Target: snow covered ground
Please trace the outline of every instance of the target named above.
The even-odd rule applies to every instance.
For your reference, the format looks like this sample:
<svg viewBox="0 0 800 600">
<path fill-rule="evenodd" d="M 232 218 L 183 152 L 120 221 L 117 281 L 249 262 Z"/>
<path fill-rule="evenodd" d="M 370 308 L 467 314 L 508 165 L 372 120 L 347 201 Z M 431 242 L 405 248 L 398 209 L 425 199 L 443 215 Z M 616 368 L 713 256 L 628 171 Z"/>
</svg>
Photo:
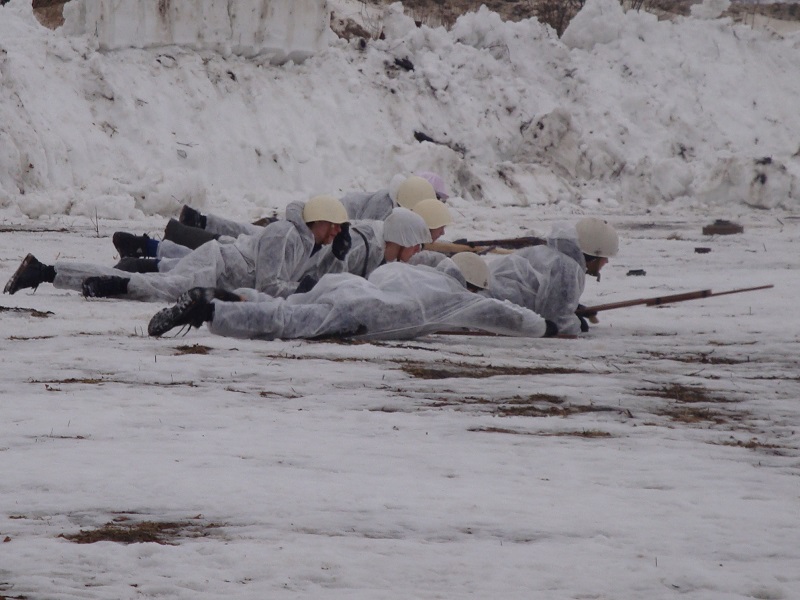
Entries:
<svg viewBox="0 0 800 600">
<path fill-rule="evenodd" d="M 447 238 L 546 233 L 552 221 L 603 214 L 621 231 L 621 250 L 598 282 L 588 280 L 585 305 L 709 288 L 715 291 L 770 284 L 775 288 L 665 306 L 609 311 L 578 340 L 527 340 L 471 336 L 432 336 L 405 343 L 257 342 L 213 337 L 203 328 L 175 338 L 149 339 L 145 325 L 162 304 L 86 299 L 48 286 L 0 298 L 0 596 L 11 598 L 460 598 L 789 600 L 800 597 L 800 418 L 798 220 L 800 42 L 711 19 L 659 23 L 643 14 L 614 15 L 611 1 L 588 1 L 592 22 L 577 23 L 564 44 L 534 22 L 504 24 L 485 11 L 462 19 L 453 31 L 408 28 L 400 14 L 387 17 L 387 40 L 359 46 L 342 42 L 300 65 L 275 65 L 175 48 L 97 53 L 87 41 L 38 28 L 22 0 L 13 0 L 0 11 L 0 281 L 5 282 L 28 251 L 47 263 L 59 258 L 114 263 L 113 231 L 159 232 L 184 201 L 247 219 L 319 192 L 382 187 L 397 172 L 430 167 L 447 177 L 457 218 Z M 75 542 L 80 532 L 136 537 L 159 527 L 165 543 Z M 701 229 L 719 217 L 742 224 L 743 234 L 708 236 Z M 393 58 L 409 57 L 416 70 L 395 69 Z M 415 129 L 445 143 L 418 143 Z"/>
</svg>

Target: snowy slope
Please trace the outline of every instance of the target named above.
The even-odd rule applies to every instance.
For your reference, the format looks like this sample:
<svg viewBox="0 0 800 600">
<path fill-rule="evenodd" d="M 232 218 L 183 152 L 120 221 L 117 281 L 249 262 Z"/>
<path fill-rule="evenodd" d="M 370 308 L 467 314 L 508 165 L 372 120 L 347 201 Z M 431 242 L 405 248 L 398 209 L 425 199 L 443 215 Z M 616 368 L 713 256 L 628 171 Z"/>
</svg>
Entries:
<svg viewBox="0 0 800 600">
<path fill-rule="evenodd" d="M 721 212 L 751 207 L 797 209 L 800 117 L 788 99 L 800 94 L 798 38 L 781 38 L 719 20 L 696 19 L 662 22 L 643 12 L 622 13 L 614 0 L 596 0 L 573 23 L 562 42 L 536 20 L 506 24 L 487 11 L 463 16 L 452 30 L 416 28 L 395 4 L 383 19 L 387 40 L 370 41 L 365 48 L 341 40 L 302 65 L 271 66 L 266 62 L 178 48 L 97 52 L 96 41 L 42 29 L 21 0 L 5 5 L 1 24 L 4 140 L 0 164 L 0 199 L 13 214 L 125 217 L 174 214 L 184 201 L 247 218 L 318 192 L 381 188 L 397 172 L 425 168 L 442 172 L 465 207 L 535 206 L 566 213 L 634 209 L 641 212 L 703 207 Z M 413 72 L 395 65 L 397 58 L 411 61 Z M 417 142 L 417 131 L 436 142 Z"/>
</svg>

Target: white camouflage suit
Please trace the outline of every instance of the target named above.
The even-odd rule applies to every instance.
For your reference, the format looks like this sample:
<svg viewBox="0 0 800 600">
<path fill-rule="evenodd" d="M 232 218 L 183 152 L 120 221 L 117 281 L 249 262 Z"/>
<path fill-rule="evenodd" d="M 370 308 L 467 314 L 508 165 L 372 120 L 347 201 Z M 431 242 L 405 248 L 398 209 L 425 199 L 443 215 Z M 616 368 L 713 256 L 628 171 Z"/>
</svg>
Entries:
<svg viewBox="0 0 800 600">
<path fill-rule="evenodd" d="M 384 189 L 374 192 L 352 192 L 345 195 L 340 200 L 347 210 L 348 217 L 351 221 L 362 220 L 377 220 L 382 221 L 386 219 L 397 205 L 392 199 L 389 189 Z M 206 214 L 206 220 L 205 231 L 227 237 L 227 239 L 221 239 L 222 242 L 228 242 L 242 234 L 251 235 L 259 233 L 264 227 L 249 223 L 234 221 L 215 214 Z M 165 251 L 163 255 L 159 253 L 159 258 L 174 258 L 175 254 Z"/>
<path fill-rule="evenodd" d="M 482 293 L 488 296 L 509 301 L 532 310 L 557 325 L 559 334 L 574 335 L 580 333 L 580 321 L 575 313 L 585 286 L 586 265 L 584 256 L 579 247 L 574 226 L 566 224 L 557 224 L 547 239 L 547 245 L 536 246 L 522 249 L 491 262 L 489 289 Z"/>
<path fill-rule="evenodd" d="M 467 291 L 460 272 L 451 259 L 446 259 L 436 268 L 394 262 L 379 266 L 367 280 L 353 274 L 328 274 L 308 293 L 294 295 L 286 299 L 275 298 L 250 290 L 237 290 L 238 294 L 248 297 L 248 302 L 215 302 L 214 318 L 207 326 L 215 334 L 240 338 L 274 339 L 315 338 L 328 336 L 355 335 L 357 339 L 407 339 L 434 332 L 470 329 L 512 336 L 541 337 L 546 333 L 546 324 L 543 318 L 531 311 L 507 302 L 492 299 Z"/>
<path fill-rule="evenodd" d="M 344 259 L 340 260 L 333 256 L 331 246 L 326 246 L 320 249 L 307 263 L 304 275 L 309 275 L 317 279 L 328 273 L 347 273 L 367 277 L 384 262 L 385 243 L 383 237 L 384 221 L 359 221 L 352 223 L 350 229 L 351 247 Z"/>
<path fill-rule="evenodd" d="M 269 225 L 253 236 L 242 235 L 233 243 L 207 242 L 177 261 L 169 271 L 154 273 L 133 273 L 93 264 L 63 261 L 55 262 L 56 277 L 54 287 L 81 291 L 84 279 L 91 276 L 113 275 L 129 279 L 128 293 L 120 298 L 149 301 L 174 301 L 182 293 L 194 287 L 218 287 L 228 289 L 249 287 L 276 297 L 287 297 L 295 291 L 313 251 L 314 237 L 302 217 L 304 202 L 292 202 L 286 208 L 286 219 Z"/>
</svg>

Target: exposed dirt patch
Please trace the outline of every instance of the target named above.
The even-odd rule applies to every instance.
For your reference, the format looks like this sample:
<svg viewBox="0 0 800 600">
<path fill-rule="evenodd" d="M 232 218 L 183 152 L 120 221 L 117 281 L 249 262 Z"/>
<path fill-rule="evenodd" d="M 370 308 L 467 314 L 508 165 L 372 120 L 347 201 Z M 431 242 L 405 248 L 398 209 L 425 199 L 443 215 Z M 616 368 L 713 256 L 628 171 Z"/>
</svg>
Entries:
<svg viewBox="0 0 800 600">
<path fill-rule="evenodd" d="M 657 359 L 669 360 L 691 364 L 697 364 L 726 365 L 739 364 L 753 362 L 748 359 L 750 358 L 738 359 L 720 356 L 714 356 L 713 351 L 708 353 L 703 353 L 680 355 L 674 355 L 657 352 L 649 352 L 648 355 Z"/>
<path fill-rule="evenodd" d="M 718 425 L 730 424 L 734 421 L 742 420 L 741 418 L 708 408 L 689 406 L 677 406 L 674 405 L 657 409 L 654 414 L 667 417 L 676 422 L 689 424 L 710 423 Z"/>
<path fill-rule="evenodd" d="M 195 344 L 189 345 L 176 346 L 174 355 L 188 355 L 186 354 L 207 355 L 212 350 L 211 348 L 200 344 Z"/>
<path fill-rule="evenodd" d="M 281 393 L 265 391 L 259 392 L 259 396 L 263 398 L 275 398 L 290 399 L 294 399 L 302 397 L 302 396 L 296 393 L 287 393 L 281 394 Z"/>
<path fill-rule="evenodd" d="M 753 450 L 765 451 L 769 454 L 777 456 L 785 456 L 790 448 L 783 446 L 762 442 L 756 438 L 751 438 L 750 440 L 744 441 L 736 439 L 732 439 L 728 441 L 716 442 L 711 444 L 745 448 Z"/>
<path fill-rule="evenodd" d="M 41 311 L 34 309 L 25 308 L 19 307 L 10 307 L 0 306 L 0 312 L 9 312 L 26 314 L 33 317 L 42 318 L 46 318 L 55 313 L 48 311 Z M 16 338 L 13 336 L 8 339 L 32 339 L 30 338 Z"/>
<path fill-rule="evenodd" d="M 30 380 L 29 383 L 36 384 L 44 384 L 49 391 L 60 391 L 60 388 L 52 387 L 58 385 L 65 385 L 82 384 L 97 385 L 109 383 L 128 385 L 139 387 L 144 386 L 166 387 L 173 386 L 181 386 L 196 387 L 196 384 L 192 381 L 149 382 L 143 381 L 126 381 L 109 378 L 68 378 L 60 380 Z"/>
<path fill-rule="evenodd" d="M 658 416 L 666 417 L 677 423 L 696 424 L 729 425 L 734 426 L 738 429 L 746 429 L 743 424 L 749 416 L 747 412 L 739 410 L 723 409 L 721 405 L 738 403 L 740 400 L 713 394 L 701 386 L 687 386 L 679 384 L 672 384 L 658 389 L 643 389 L 637 390 L 644 395 L 660 397 L 673 401 L 657 408 L 652 413 Z"/>
<path fill-rule="evenodd" d="M 800 376 L 791 377 L 781 376 L 765 376 L 754 376 L 748 377 L 744 376 L 740 378 L 743 380 L 748 380 L 767 381 L 771 380 L 786 381 L 790 381 L 795 382 L 800 381 Z"/>
<path fill-rule="evenodd" d="M 155 543 L 163 545 L 177 545 L 181 539 L 189 538 L 208 537 L 213 529 L 221 527 L 221 525 L 212 523 L 202 523 L 187 521 L 164 522 L 150 521 L 145 521 L 128 525 L 115 522 L 110 522 L 94 530 L 83 530 L 75 534 L 62 534 L 57 536 L 79 544 L 89 544 L 104 541 L 110 541 L 124 544 L 141 543 Z"/>
<path fill-rule="evenodd" d="M 533 404 L 520 404 L 518 405 L 506 405 L 498 407 L 495 413 L 497 416 L 508 417 L 515 416 L 538 417 L 548 417 L 552 416 L 561 417 L 568 417 L 576 414 L 580 414 L 600 412 L 623 412 L 621 409 L 613 407 L 596 405 L 571 405 L 560 407 L 540 407 Z"/>
<path fill-rule="evenodd" d="M 0 227 L 0 233 L 8 232 L 13 233 L 37 233 L 35 234 L 44 233 L 69 233 L 70 231 L 65 228 L 52 229 L 46 228 L 33 228 L 27 227 L 23 228 L 19 227 Z"/>
<path fill-rule="evenodd" d="M 724 347 L 725 346 L 743 346 L 756 345 L 761 341 L 755 340 L 748 342 L 730 341 L 726 341 L 710 340 L 707 345 Z"/>
<path fill-rule="evenodd" d="M 41 383 L 46 385 L 61 384 L 90 384 L 94 385 L 107 382 L 106 380 L 99 378 L 66 378 L 68 379 L 56 380 L 31 380 L 30 383 Z"/>
<path fill-rule="evenodd" d="M 613 407 L 593 404 L 583 405 L 564 404 L 566 399 L 548 394 L 533 394 L 528 396 L 516 396 L 509 398 L 483 398 L 479 397 L 449 398 L 435 398 L 423 408 L 458 408 L 470 407 L 483 414 L 489 414 L 500 417 L 560 417 L 564 418 L 579 414 L 602 412 L 624 413 L 630 416 L 629 412 L 619 407 Z"/>
<path fill-rule="evenodd" d="M 738 400 L 725 398 L 712 394 L 702 386 L 688 386 L 674 383 L 658 389 L 640 389 L 636 391 L 644 392 L 648 395 L 670 399 L 682 404 L 699 403 L 729 403 L 738 402 Z"/>
<path fill-rule="evenodd" d="M 341 38 L 350 40 L 357 39 L 367 40 L 374 37 L 373 32 L 366 29 L 363 26 L 349 18 L 341 18 L 334 12 L 331 19 L 331 29 Z"/>
<path fill-rule="evenodd" d="M 428 363 L 414 362 L 408 361 L 401 364 L 401 369 L 416 378 L 423 379 L 472 378 L 486 378 L 496 376 L 517 376 L 555 374 L 568 374 L 581 373 L 582 371 L 557 367 L 515 367 L 486 365 L 486 366 L 463 363 L 440 361 L 436 366 L 432 366 Z"/>
<path fill-rule="evenodd" d="M 521 435 L 528 435 L 544 437 L 574 437 L 591 439 L 592 438 L 608 438 L 615 437 L 610 433 L 598 430 L 567 431 L 559 432 L 541 432 L 523 431 L 505 428 L 495 427 L 477 427 L 475 428 L 469 428 L 468 431 L 475 432 L 497 433 Z"/>
</svg>

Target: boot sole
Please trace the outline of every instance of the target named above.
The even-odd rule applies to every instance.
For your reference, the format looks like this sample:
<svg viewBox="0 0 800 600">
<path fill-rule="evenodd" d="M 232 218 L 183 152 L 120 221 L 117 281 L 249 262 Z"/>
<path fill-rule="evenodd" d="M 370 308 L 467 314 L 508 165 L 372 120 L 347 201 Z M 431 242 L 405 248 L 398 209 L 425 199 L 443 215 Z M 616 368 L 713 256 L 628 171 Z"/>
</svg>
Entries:
<svg viewBox="0 0 800 600">
<path fill-rule="evenodd" d="M 30 252 L 23 260 L 18 268 L 6 284 L 3 292 L 12 295 L 24 288 L 18 288 L 16 285 L 21 275 L 34 260 L 37 260 Z M 38 288 L 38 285 L 33 287 L 34 291 Z"/>
<path fill-rule="evenodd" d="M 184 294 L 185 298 L 180 299 L 174 306 L 163 309 L 154 315 L 151 319 L 148 325 L 148 334 L 153 337 L 159 337 L 176 327 L 179 327 L 187 324 L 185 317 L 189 313 L 202 301 L 205 296 L 201 288 L 195 288 L 202 291 L 195 292 L 195 289 L 189 291 Z"/>
</svg>

